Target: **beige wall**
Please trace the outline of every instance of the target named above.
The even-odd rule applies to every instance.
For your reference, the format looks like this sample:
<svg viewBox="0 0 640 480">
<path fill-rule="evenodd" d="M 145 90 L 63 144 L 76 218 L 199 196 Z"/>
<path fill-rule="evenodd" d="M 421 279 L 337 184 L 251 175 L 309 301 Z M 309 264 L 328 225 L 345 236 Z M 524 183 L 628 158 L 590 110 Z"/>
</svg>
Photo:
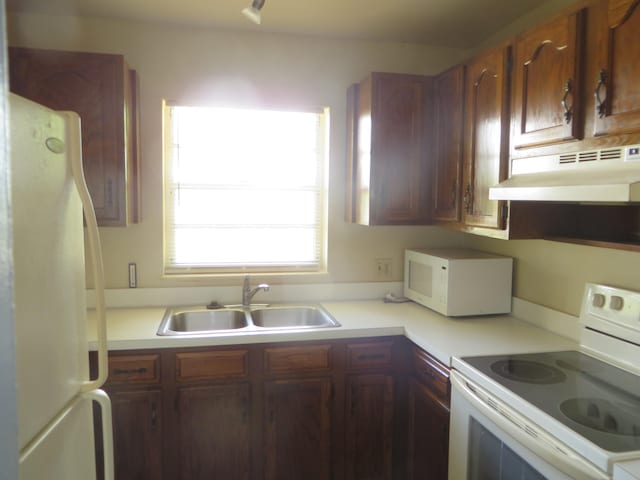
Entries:
<svg viewBox="0 0 640 480">
<path fill-rule="evenodd" d="M 424 245 L 467 244 L 476 248 L 512 256 L 516 259 L 514 283 L 516 296 L 577 316 L 585 281 L 600 282 L 640 290 L 640 254 L 544 241 L 504 241 L 452 233 L 433 227 L 364 227 L 348 225 L 342 221 L 345 141 L 345 89 L 372 70 L 434 74 L 466 57 L 469 52 L 412 45 L 329 40 L 278 35 L 263 35 L 89 19 L 53 18 L 34 16 L 9 16 L 10 44 L 26 46 L 119 53 L 123 53 L 140 74 L 142 95 L 143 185 L 143 224 L 127 228 L 102 228 L 108 288 L 125 288 L 127 263 L 138 263 L 140 287 L 199 284 L 203 282 L 162 279 L 161 160 L 161 100 L 253 102 L 263 100 L 285 99 L 303 105 L 331 107 L 331 127 L 329 277 L 311 281 L 376 281 L 373 258 L 393 258 L 393 280 L 401 279 L 403 247 Z M 485 48 L 526 28 L 571 2 L 553 0 L 537 11 L 498 32 L 480 47 Z"/>
<path fill-rule="evenodd" d="M 640 253 L 540 240 L 517 240 L 507 241 L 471 236 L 470 247 L 515 257 L 514 290 L 515 296 L 577 316 L 580 310 L 580 303 L 586 282 L 601 283 L 640 291 Z"/>
<path fill-rule="evenodd" d="M 345 97 L 347 87 L 373 71 L 385 71 L 430 74 L 438 72 L 465 57 L 465 51 L 404 44 L 355 41 L 333 41 L 310 37 L 246 33 L 120 21 L 20 15 L 8 17 L 10 45 L 123 54 L 140 76 L 141 100 L 143 223 L 126 228 L 102 228 L 107 288 L 123 288 L 127 287 L 127 264 L 137 262 L 140 288 L 200 284 L 238 283 L 234 280 L 206 280 L 166 279 L 162 277 L 162 176 L 161 101 L 165 99 L 187 102 L 206 102 L 247 105 L 283 103 L 305 106 L 329 106 L 331 111 L 329 234 L 329 275 L 324 277 L 299 278 L 295 281 L 376 281 L 374 258 L 392 258 L 393 280 L 401 280 L 403 248 L 407 246 L 462 244 L 465 236 L 433 227 L 364 227 L 344 224 L 343 217 L 345 154 Z M 273 284 L 287 279 L 269 279 Z"/>
</svg>

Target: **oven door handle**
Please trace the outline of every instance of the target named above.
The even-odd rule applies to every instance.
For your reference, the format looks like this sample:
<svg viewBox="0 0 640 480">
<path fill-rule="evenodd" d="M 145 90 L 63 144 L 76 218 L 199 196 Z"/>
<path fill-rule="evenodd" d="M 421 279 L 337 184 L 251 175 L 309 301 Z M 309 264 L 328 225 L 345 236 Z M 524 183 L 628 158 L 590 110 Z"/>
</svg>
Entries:
<svg viewBox="0 0 640 480">
<path fill-rule="evenodd" d="M 525 447 L 543 459 L 550 464 L 574 478 L 605 480 L 612 478 L 597 468 L 564 445 L 539 428 L 534 426 L 523 417 L 497 400 L 469 381 L 456 371 L 452 370 L 450 376 L 452 386 L 470 403 L 497 426 Z"/>
</svg>

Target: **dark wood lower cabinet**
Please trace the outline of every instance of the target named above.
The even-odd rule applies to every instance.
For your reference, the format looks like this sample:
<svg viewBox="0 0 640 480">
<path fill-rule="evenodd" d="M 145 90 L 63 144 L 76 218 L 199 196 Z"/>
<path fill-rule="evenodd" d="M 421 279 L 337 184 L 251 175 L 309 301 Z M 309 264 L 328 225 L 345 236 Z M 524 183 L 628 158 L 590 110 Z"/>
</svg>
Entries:
<svg viewBox="0 0 640 480">
<path fill-rule="evenodd" d="M 117 480 L 157 480 L 162 478 L 162 450 L 163 434 L 161 393 L 157 390 L 143 390 L 139 391 L 118 391 L 109 393 L 112 406 L 115 476 Z"/>
<path fill-rule="evenodd" d="M 251 473 L 250 465 L 251 453 L 250 387 L 248 383 L 229 384 L 178 388 L 177 396 L 177 416 L 178 438 L 177 458 L 179 478 L 186 480 L 218 478 L 222 479 L 249 480 Z"/>
<path fill-rule="evenodd" d="M 312 379 L 291 379 L 265 382 L 264 450 L 264 479 L 269 480 L 329 480 L 331 476 L 331 378 L 314 378 Z"/>
<path fill-rule="evenodd" d="M 401 337 L 374 338 L 279 344 L 128 351 L 109 354 L 110 376 L 104 388 L 112 399 L 116 480 L 406 480 L 447 478 L 448 368 Z M 91 362 L 95 374 L 96 355 L 92 353 Z M 99 433 L 95 438 L 100 452 Z"/>
<path fill-rule="evenodd" d="M 394 380 L 391 374 L 368 374 L 349 376 L 346 383 L 346 456 L 346 479 L 351 480 L 392 480 L 392 447 L 394 424 Z"/>
<path fill-rule="evenodd" d="M 409 389 L 409 419 L 408 426 L 409 446 L 408 450 L 409 460 L 408 480 L 447 480 L 448 457 L 449 409 L 438 400 L 429 388 L 415 380 L 411 378 Z"/>
</svg>

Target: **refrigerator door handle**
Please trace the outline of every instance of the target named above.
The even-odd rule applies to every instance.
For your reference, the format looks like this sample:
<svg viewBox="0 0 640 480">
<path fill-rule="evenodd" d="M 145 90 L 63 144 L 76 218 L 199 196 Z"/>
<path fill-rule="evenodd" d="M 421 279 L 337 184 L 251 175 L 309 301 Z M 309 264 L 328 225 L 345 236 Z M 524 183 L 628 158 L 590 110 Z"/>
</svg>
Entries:
<svg viewBox="0 0 640 480">
<path fill-rule="evenodd" d="M 98 403 L 101 409 L 103 444 L 103 452 L 104 480 L 114 480 L 114 465 L 113 448 L 112 419 L 111 404 L 109 396 L 102 390 L 97 389 L 92 391 L 83 393 L 82 396 L 87 399 L 92 400 Z"/>
<path fill-rule="evenodd" d="M 104 292 L 104 270 L 100 240 L 94 208 L 86 183 L 83 171 L 80 120 L 79 116 L 73 112 L 63 112 L 68 119 L 68 137 L 66 143 L 68 147 L 72 173 L 75 185 L 80 197 L 86 223 L 89 250 L 92 267 L 96 307 L 98 356 L 98 375 L 96 379 L 87 381 L 82 384 L 80 390 L 86 392 L 98 389 L 105 383 L 108 375 L 108 362 L 105 299 Z"/>
</svg>

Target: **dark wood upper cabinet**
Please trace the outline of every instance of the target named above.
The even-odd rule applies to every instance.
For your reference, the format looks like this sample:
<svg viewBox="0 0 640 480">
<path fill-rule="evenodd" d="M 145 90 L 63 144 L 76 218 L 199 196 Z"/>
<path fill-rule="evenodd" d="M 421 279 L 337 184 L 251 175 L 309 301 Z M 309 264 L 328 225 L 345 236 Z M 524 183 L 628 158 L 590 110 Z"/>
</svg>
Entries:
<svg viewBox="0 0 640 480">
<path fill-rule="evenodd" d="M 633 0 L 607 0 L 597 17 L 601 22 L 601 40 L 599 44 L 598 61 L 599 72 L 593 80 L 595 104 L 593 114 L 595 118 L 594 135 L 636 133 L 640 130 L 640 56 L 640 2 Z"/>
<path fill-rule="evenodd" d="M 434 113 L 437 120 L 433 128 L 434 139 L 433 170 L 434 191 L 433 200 L 433 220 L 458 222 L 461 218 L 460 202 L 461 198 L 463 138 L 463 127 L 465 66 L 458 66 L 435 77 L 433 83 Z"/>
<path fill-rule="evenodd" d="M 428 76 L 382 73 L 372 73 L 356 87 L 352 87 L 348 92 L 349 134 L 348 157 L 347 178 L 347 220 L 361 225 L 404 225 L 428 223 L 430 216 L 430 193 L 427 127 L 431 81 Z"/>
<path fill-rule="evenodd" d="M 489 200 L 489 188 L 497 184 L 506 178 L 508 173 L 510 66 L 511 46 L 506 46 L 493 50 L 474 58 L 467 66 L 464 156 L 462 199 L 462 220 L 465 225 L 498 229 L 506 229 L 506 219 L 503 213 L 503 202 Z"/>
<path fill-rule="evenodd" d="M 55 110 L 68 110 L 77 112 L 81 119 L 83 164 L 87 184 L 91 195 L 99 226 L 123 226 L 140 221 L 140 197 L 138 122 L 138 84 L 136 72 L 128 67 L 122 55 L 117 55 L 18 48 L 9 48 L 9 74 L 11 91 Z"/>
<path fill-rule="evenodd" d="M 518 37 L 515 44 L 512 123 L 511 137 L 513 149 L 517 149 L 582 138 L 581 105 L 582 78 L 581 73 L 581 60 L 583 52 L 585 9 L 558 17 L 550 22 L 526 32 Z"/>
</svg>

